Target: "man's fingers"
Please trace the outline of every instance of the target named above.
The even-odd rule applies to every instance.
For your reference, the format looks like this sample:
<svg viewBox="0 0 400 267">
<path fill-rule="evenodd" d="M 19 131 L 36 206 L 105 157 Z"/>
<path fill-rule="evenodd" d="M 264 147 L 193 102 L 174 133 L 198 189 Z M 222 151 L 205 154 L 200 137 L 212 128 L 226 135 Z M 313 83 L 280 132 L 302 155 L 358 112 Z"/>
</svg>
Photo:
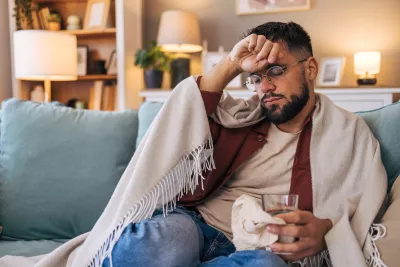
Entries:
<svg viewBox="0 0 400 267">
<path fill-rule="evenodd" d="M 271 41 L 267 40 L 266 40 L 263 45 L 263 46 L 260 51 L 257 55 L 257 57 L 256 57 L 258 61 L 263 61 L 261 60 L 267 59 L 268 56 L 273 46 L 273 43 Z"/>
<path fill-rule="evenodd" d="M 304 239 L 299 241 L 287 244 L 280 243 L 276 242 L 276 243 L 270 245 L 269 248 L 273 251 L 271 252 L 288 253 L 293 253 L 295 254 L 303 252 L 312 248 L 312 244 L 306 239 Z"/>
<path fill-rule="evenodd" d="M 294 210 L 294 211 L 277 215 L 275 216 L 283 219 L 286 223 L 287 224 L 306 224 L 310 222 L 313 218 L 313 214 L 309 212 L 305 211 L 298 210 Z"/>
<path fill-rule="evenodd" d="M 247 37 L 248 38 L 247 40 L 249 44 L 248 45 L 248 49 L 250 52 L 254 52 L 253 51 L 256 46 L 257 42 L 257 36 L 256 34 L 252 34 Z"/>
<path fill-rule="evenodd" d="M 257 71 L 261 71 L 266 69 L 266 68 L 269 64 L 268 60 L 266 58 L 258 62 Z"/>
<path fill-rule="evenodd" d="M 307 228 L 305 226 L 287 225 L 268 225 L 267 227 L 267 231 L 274 234 L 281 236 L 300 237 L 307 237 L 310 235 Z"/>
<path fill-rule="evenodd" d="M 269 63 L 273 63 L 277 60 L 279 55 L 280 45 L 278 43 L 274 43 L 272 48 L 270 52 L 268 57 L 268 61 Z"/>
<path fill-rule="evenodd" d="M 260 52 L 264 45 L 266 41 L 266 37 L 262 35 L 258 35 L 257 38 L 257 42 L 256 46 L 253 51 L 254 51 L 255 54 L 258 54 Z"/>
</svg>

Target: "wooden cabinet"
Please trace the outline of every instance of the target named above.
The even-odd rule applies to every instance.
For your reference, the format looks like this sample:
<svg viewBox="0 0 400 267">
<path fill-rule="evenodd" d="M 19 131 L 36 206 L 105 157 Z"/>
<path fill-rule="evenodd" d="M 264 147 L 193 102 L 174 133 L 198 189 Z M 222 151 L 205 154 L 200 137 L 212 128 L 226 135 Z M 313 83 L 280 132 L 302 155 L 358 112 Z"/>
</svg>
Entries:
<svg viewBox="0 0 400 267">
<path fill-rule="evenodd" d="M 90 93 L 95 81 L 102 81 L 113 84 L 115 89 L 112 96 L 115 100 L 113 109 L 137 108 L 140 104 L 139 88 L 143 88 L 142 74 L 141 70 L 135 67 L 133 63 L 133 56 L 136 50 L 142 47 L 142 0 L 111 0 L 109 19 L 108 18 L 107 27 L 102 29 L 82 29 L 69 31 L 64 29 L 61 30 L 77 36 L 78 46 L 87 46 L 89 49 L 89 56 L 88 71 L 87 75 L 79 76 L 77 81 L 59 82 L 52 82 L 52 100 L 64 103 L 71 99 L 75 98 L 81 101 L 89 103 Z M 55 11 L 60 14 L 65 26 L 69 15 L 76 15 L 80 17 L 82 27 L 88 3 L 88 0 L 34 0 L 32 1 L 42 7 L 48 7 L 51 11 Z M 98 60 L 105 60 L 107 67 L 114 51 L 117 61 L 117 72 L 112 74 L 91 74 L 90 69 L 91 62 Z M 30 92 L 34 86 L 42 83 L 35 81 L 23 81 L 14 79 L 13 84 L 13 96 L 24 99 L 29 99 Z M 14 0 L 9 0 L 9 12 L 11 40 L 11 54 L 13 53 L 12 44 L 13 33 L 16 29 L 14 15 Z M 137 79 L 138 75 L 142 79 Z"/>
<path fill-rule="evenodd" d="M 352 112 L 372 110 L 388 105 L 400 99 L 400 88 L 363 88 L 330 88 L 316 89 L 316 92 L 324 94 L 330 98 L 335 104 L 343 108 Z M 146 101 L 155 102 L 165 102 L 171 93 L 171 90 L 163 90 L 153 89 L 151 90 L 145 90 L 141 91 L 140 95 L 145 98 Z M 247 90 L 227 89 L 228 92 L 235 98 L 250 98 L 254 93 Z"/>
</svg>

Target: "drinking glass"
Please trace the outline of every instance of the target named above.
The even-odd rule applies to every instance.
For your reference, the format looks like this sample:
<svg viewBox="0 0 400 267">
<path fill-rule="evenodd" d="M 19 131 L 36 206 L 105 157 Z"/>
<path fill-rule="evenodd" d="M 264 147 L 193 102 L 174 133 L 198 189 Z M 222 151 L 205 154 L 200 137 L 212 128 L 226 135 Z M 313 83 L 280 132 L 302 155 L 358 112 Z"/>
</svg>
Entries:
<svg viewBox="0 0 400 267">
<path fill-rule="evenodd" d="M 298 208 L 299 195 L 295 194 L 263 194 L 262 197 L 262 202 L 263 210 L 273 216 L 284 213 L 290 212 Z M 279 236 L 278 242 L 287 244 L 295 242 L 295 237 L 287 236 Z M 278 254 L 291 254 L 289 253 L 275 253 Z"/>
</svg>

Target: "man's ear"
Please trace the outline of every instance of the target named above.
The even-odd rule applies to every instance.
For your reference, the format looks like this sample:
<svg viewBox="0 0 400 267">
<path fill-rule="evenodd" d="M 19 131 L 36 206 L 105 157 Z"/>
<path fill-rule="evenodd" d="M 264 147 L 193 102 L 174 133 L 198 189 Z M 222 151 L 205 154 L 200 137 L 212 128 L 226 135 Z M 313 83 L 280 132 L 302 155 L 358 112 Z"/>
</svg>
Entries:
<svg viewBox="0 0 400 267">
<path fill-rule="evenodd" d="M 307 61 L 307 70 L 306 74 L 308 79 L 312 81 L 313 81 L 317 78 L 318 72 L 318 63 L 316 59 L 314 57 L 310 57 Z"/>
</svg>

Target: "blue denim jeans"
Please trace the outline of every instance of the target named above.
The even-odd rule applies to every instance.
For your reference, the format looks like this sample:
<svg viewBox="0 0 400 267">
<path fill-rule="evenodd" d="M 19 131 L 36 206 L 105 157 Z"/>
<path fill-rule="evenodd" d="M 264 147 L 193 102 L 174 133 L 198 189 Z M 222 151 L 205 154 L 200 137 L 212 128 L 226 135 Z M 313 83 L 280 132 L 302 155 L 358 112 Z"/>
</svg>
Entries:
<svg viewBox="0 0 400 267">
<path fill-rule="evenodd" d="M 102 266 L 107 267 L 187 267 L 195 266 L 206 267 L 217 267 L 228 266 L 237 267 L 242 266 L 261 267 L 287 267 L 287 264 L 280 258 L 274 254 L 264 250 L 246 251 L 235 252 L 235 248 L 232 242 L 221 232 L 206 224 L 199 213 L 179 206 L 175 211 L 164 217 L 161 210 L 156 211 L 151 219 L 146 219 L 139 223 L 130 225 L 126 228 L 114 247 L 112 253 L 111 259 L 106 259 Z M 109 263 L 112 259 L 112 265 Z"/>
</svg>

